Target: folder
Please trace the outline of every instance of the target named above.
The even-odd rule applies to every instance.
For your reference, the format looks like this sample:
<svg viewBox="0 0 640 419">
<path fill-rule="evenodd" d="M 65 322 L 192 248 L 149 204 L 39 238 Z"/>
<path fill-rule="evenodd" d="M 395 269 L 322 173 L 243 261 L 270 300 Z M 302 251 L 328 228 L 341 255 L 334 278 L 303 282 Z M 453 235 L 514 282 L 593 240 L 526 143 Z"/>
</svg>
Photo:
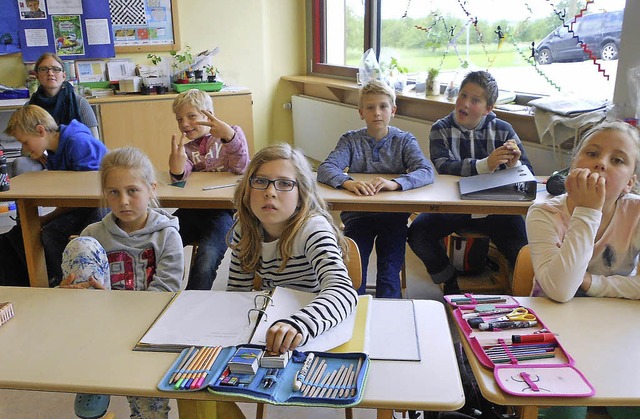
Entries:
<svg viewBox="0 0 640 419">
<path fill-rule="evenodd" d="M 237 346 L 243 344 L 265 345 L 266 332 L 269 326 L 278 319 L 286 318 L 313 300 L 316 294 L 279 287 L 269 292 L 262 291 L 244 292 L 206 291 L 187 290 L 177 293 L 135 346 L 134 350 L 169 352 L 179 352 L 190 346 Z M 343 350 L 362 352 L 366 349 L 369 303 L 370 296 L 360 296 L 357 307 L 345 320 L 299 347 L 300 351 L 326 351 L 342 346 Z M 344 344 L 353 340 L 353 346 Z"/>
<path fill-rule="evenodd" d="M 474 176 L 464 177 L 459 180 L 460 195 L 461 199 L 474 200 L 522 201 L 533 200 L 536 198 L 537 188 L 537 180 L 526 165 L 521 165 L 488 174 L 483 174 Z"/>
</svg>

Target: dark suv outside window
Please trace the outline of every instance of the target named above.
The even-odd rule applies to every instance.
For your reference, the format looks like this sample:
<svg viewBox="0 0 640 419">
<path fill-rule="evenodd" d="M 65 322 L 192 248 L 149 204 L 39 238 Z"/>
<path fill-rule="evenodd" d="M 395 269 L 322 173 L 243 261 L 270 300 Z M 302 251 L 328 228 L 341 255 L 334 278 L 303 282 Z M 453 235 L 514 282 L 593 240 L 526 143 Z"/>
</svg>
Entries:
<svg viewBox="0 0 640 419">
<path fill-rule="evenodd" d="M 536 47 L 536 59 L 539 64 L 551 64 L 552 62 L 581 61 L 589 59 L 589 54 L 584 51 L 581 42 L 586 43 L 587 49 L 591 50 L 594 57 L 606 60 L 614 60 L 618 58 L 618 54 L 622 25 L 623 11 L 615 11 L 586 15 L 576 20 L 573 26 L 574 34 L 570 33 L 566 27 L 560 26 L 544 38 Z"/>
</svg>

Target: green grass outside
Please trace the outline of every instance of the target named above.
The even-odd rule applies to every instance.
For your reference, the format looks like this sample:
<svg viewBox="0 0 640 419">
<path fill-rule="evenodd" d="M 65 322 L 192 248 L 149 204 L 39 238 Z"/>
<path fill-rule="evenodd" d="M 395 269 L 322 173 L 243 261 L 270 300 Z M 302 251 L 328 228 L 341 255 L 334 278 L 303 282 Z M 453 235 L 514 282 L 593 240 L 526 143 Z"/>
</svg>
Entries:
<svg viewBox="0 0 640 419">
<path fill-rule="evenodd" d="M 458 46 L 458 57 L 454 49 L 450 48 L 443 61 L 443 51 L 431 52 L 421 49 L 396 49 L 397 57 L 400 65 L 408 68 L 409 72 L 426 72 L 428 68 L 437 68 L 441 66 L 442 71 L 461 69 L 460 59 L 467 60 L 466 46 Z M 526 66 L 530 65 L 517 50 L 514 45 L 504 43 L 498 52 L 497 44 L 485 45 L 486 53 L 480 44 L 469 45 L 469 60 L 475 68 L 494 68 Z M 352 51 L 347 54 L 347 65 L 358 67 L 363 54 Z M 520 45 L 520 51 L 528 58 L 530 51 L 527 45 Z"/>
</svg>

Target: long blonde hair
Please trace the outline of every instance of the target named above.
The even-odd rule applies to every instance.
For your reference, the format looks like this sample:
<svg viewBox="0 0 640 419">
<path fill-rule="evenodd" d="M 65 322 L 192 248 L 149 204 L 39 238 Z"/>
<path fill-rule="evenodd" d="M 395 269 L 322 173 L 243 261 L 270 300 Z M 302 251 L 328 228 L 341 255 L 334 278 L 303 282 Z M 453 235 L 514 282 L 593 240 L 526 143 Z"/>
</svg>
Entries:
<svg viewBox="0 0 640 419">
<path fill-rule="evenodd" d="M 234 201 L 237 212 L 236 219 L 227 237 L 230 247 L 238 252 L 241 269 L 246 272 L 257 271 L 261 261 L 263 234 L 261 223 L 251 210 L 250 205 L 250 179 L 259 169 L 265 163 L 277 160 L 289 160 L 295 168 L 299 199 L 297 209 L 288 221 L 278 244 L 278 249 L 283 260 L 280 271 L 284 269 L 291 255 L 293 242 L 298 232 L 308 219 L 317 215 L 322 215 L 328 220 L 332 227 L 344 255 L 347 249 L 343 234 L 335 225 L 325 203 L 319 196 L 316 184 L 316 180 L 309 163 L 301 152 L 293 148 L 288 144 L 284 143 L 265 147 L 256 154 L 251 161 L 234 194 Z M 241 239 L 234 246 L 231 242 L 231 236 L 237 224 L 241 227 Z"/>
</svg>

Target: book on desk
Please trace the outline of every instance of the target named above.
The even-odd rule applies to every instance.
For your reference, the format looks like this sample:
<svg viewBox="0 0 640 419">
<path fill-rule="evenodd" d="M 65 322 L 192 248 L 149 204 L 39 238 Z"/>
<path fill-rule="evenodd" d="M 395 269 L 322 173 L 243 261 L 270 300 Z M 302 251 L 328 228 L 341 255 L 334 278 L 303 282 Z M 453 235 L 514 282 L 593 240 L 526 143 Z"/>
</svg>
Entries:
<svg viewBox="0 0 640 419">
<path fill-rule="evenodd" d="M 279 287 L 270 292 L 258 291 L 247 292 L 201 291 L 188 290 L 177 293 L 164 310 L 136 344 L 135 350 L 170 352 L 179 352 L 191 346 L 235 346 L 248 343 L 264 346 L 267 329 L 275 320 L 288 317 L 313 300 L 316 294 Z M 337 352 L 367 352 L 367 339 L 369 324 L 369 313 L 371 296 L 360 296 L 357 308 L 344 321 L 309 341 L 298 349 L 302 351 L 314 350 L 319 351 L 333 350 Z"/>
</svg>

